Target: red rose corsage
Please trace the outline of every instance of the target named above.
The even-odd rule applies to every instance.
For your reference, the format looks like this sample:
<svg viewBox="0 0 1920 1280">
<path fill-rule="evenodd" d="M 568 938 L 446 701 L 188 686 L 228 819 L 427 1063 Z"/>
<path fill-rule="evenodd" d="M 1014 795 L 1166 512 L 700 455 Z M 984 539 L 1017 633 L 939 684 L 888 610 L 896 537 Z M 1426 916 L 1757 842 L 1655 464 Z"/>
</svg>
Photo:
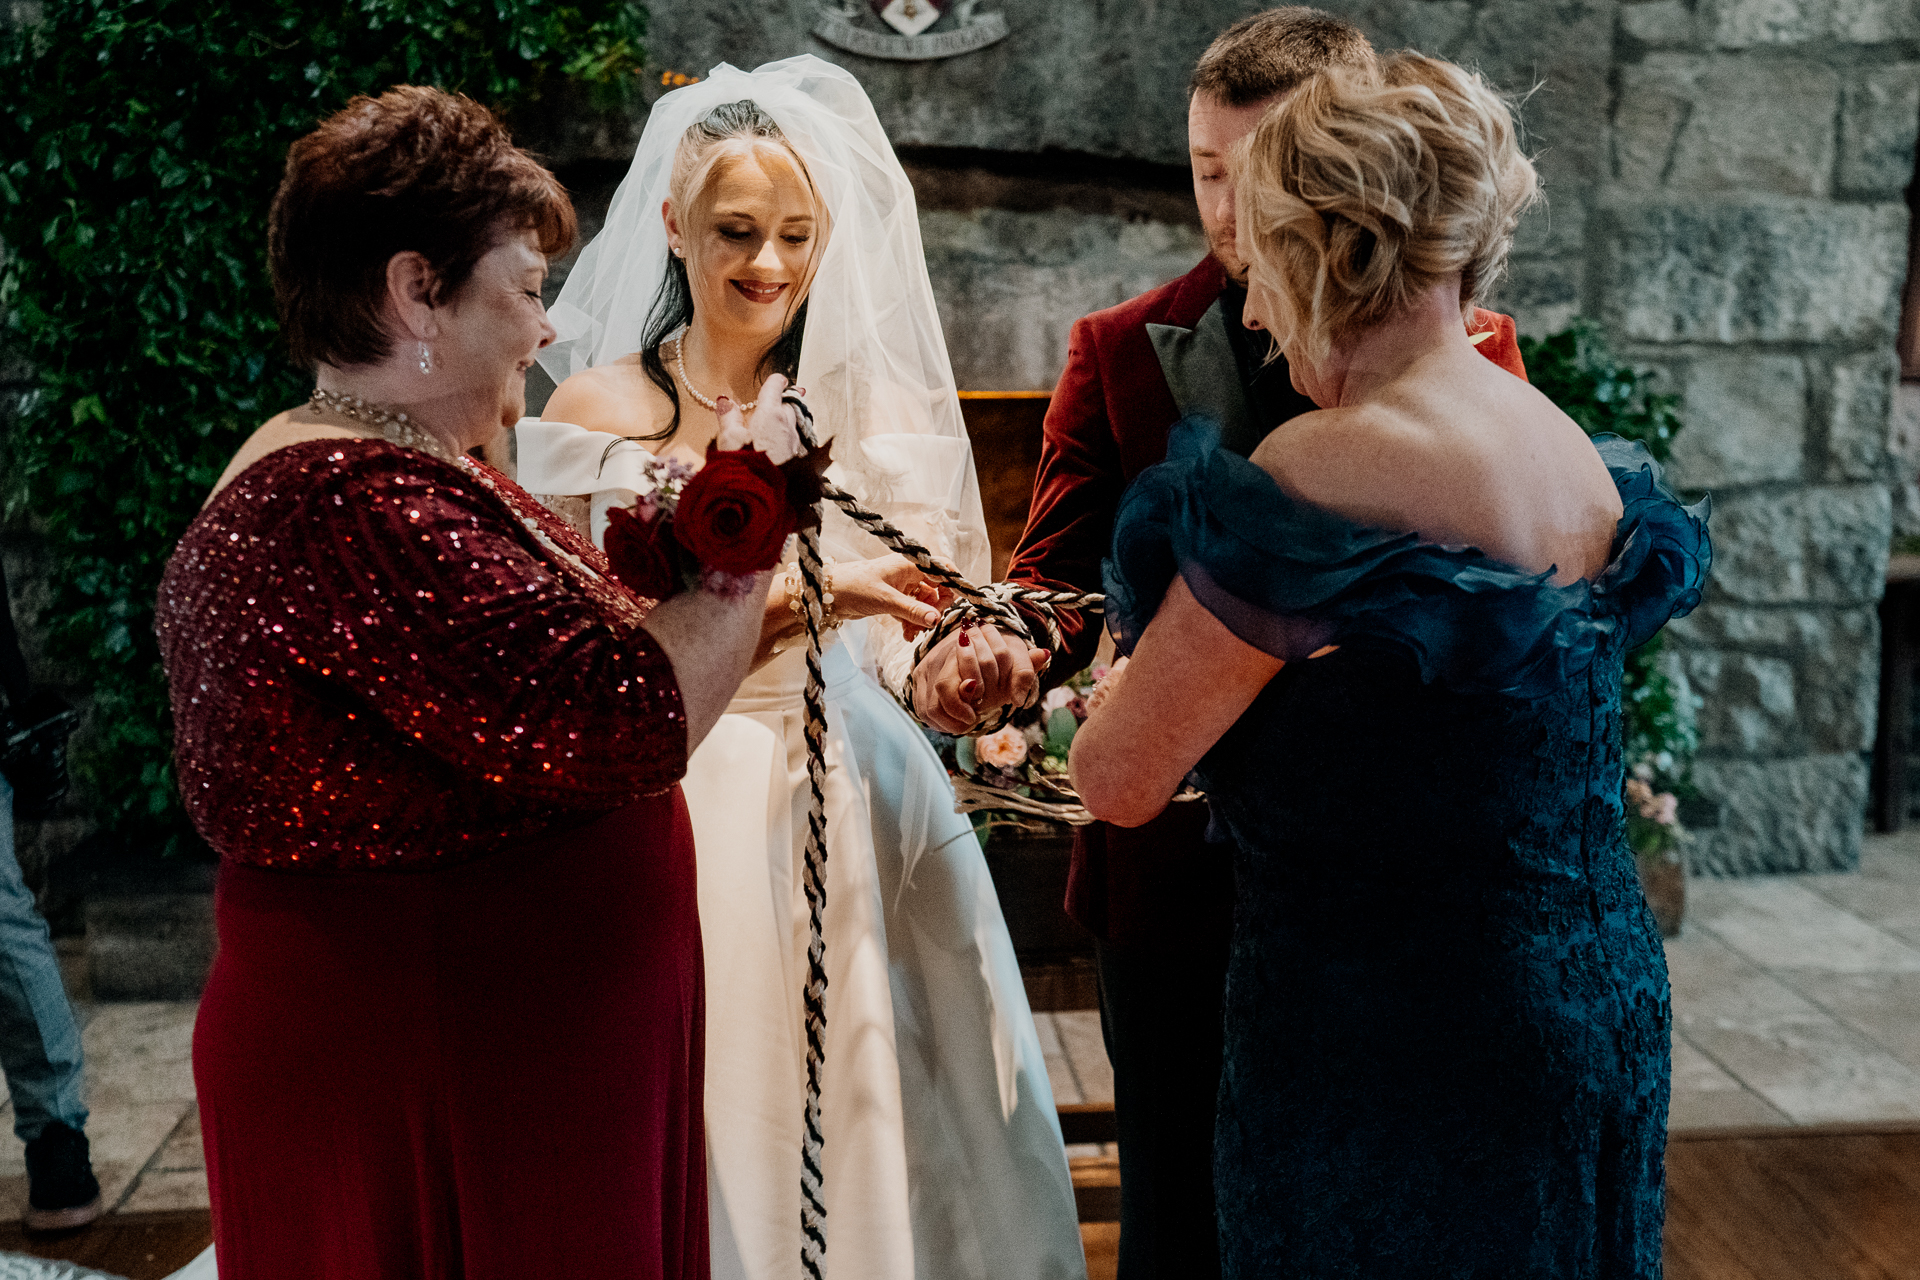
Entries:
<svg viewBox="0 0 1920 1280">
<path fill-rule="evenodd" d="M 817 526 L 821 481 L 829 461 L 829 447 L 820 446 L 777 467 L 764 453 L 751 448 L 725 451 L 709 446 L 704 467 L 690 475 L 683 463 L 650 461 L 644 474 L 649 487 L 635 507 L 610 511 L 604 547 L 616 577 L 639 595 L 663 600 L 685 587 L 736 596 L 750 589 L 755 575 L 779 565 L 787 538 L 798 530 Z"/>
</svg>

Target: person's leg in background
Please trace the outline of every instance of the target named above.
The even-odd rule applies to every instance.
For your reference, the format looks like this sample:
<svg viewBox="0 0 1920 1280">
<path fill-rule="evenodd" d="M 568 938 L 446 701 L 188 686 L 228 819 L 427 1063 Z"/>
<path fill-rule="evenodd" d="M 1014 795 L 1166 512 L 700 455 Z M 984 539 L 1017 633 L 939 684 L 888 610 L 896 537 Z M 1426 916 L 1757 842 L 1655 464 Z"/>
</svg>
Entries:
<svg viewBox="0 0 1920 1280">
<path fill-rule="evenodd" d="M 84 1103 L 81 1041 L 46 924 L 24 882 L 15 851 L 12 786 L 0 776 L 0 1060 L 12 1098 L 16 1135 L 25 1142 L 30 1191 L 25 1224 L 31 1231 L 80 1227 L 102 1212 L 99 1184 L 93 1173 L 84 1128 L 88 1113 Z"/>
<path fill-rule="evenodd" d="M 1121 1187 L 1120 1280 L 1214 1280 L 1220 1274 L 1213 1180 L 1214 1127 L 1224 1040 L 1224 998 L 1232 929 L 1233 876 L 1231 846 L 1206 842 L 1207 811 L 1203 804 L 1182 804 L 1142 828 L 1102 830 L 1109 883 L 1107 937 L 1096 941 L 1103 1032 L 1114 1073 Z"/>
</svg>

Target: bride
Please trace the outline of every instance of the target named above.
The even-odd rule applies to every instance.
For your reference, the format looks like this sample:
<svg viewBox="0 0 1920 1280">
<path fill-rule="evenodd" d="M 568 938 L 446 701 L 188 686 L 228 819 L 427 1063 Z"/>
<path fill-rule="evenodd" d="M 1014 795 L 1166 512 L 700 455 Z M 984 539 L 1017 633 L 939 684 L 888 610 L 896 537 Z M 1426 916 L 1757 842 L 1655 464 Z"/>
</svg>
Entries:
<svg viewBox="0 0 1920 1280">
<path fill-rule="evenodd" d="M 657 102 L 603 230 L 575 266 L 551 314 L 561 339 L 540 357 L 559 383 L 542 420 L 515 430 L 517 479 L 602 539 L 609 507 L 633 502 L 648 453 L 697 466 L 713 433 L 713 405 L 749 401 L 772 371 L 796 376 L 833 447 L 834 478 L 976 581 L 985 580 L 990 557 L 973 463 L 925 267 L 911 188 L 859 83 L 843 69 L 804 55 L 742 73 L 729 65 Z M 940 593 L 912 566 L 829 509 L 823 530 L 837 630 L 824 659 L 829 728 L 826 1042 L 822 1105 L 828 1275 L 838 1280 L 1082 1277 L 1076 1208 L 1040 1046 L 992 882 L 967 818 L 955 814 L 947 776 L 919 730 L 882 688 L 905 678 L 910 631 L 937 619 Z M 774 1280 L 799 1274 L 804 1078 L 801 992 L 807 969 L 807 909 L 799 886 L 809 801 L 803 728 L 804 640 L 789 598 L 798 581 L 777 576 L 767 602 L 759 666 L 691 762 L 683 787 L 695 826 L 707 978 L 706 1103 L 714 1276 Z"/>
</svg>

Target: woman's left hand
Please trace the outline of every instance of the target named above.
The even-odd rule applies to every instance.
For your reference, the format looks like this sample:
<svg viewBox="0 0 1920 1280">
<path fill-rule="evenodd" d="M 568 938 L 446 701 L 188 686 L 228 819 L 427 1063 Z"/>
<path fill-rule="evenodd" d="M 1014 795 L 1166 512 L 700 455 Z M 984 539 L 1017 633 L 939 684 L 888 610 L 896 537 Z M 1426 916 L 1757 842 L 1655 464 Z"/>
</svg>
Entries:
<svg viewBox="0 0 1920 1280">
<path fill-rule="evenodd" d="M 833 565 L 831 571 L 834 597 L 833 614 L 846 620 L 877 616 L 892 616 L 900 619 L 906 636 L 910 640 L 935 623 L 955 593 L 928 576 L 901 554 L 891 554 L 877 558 Z"/>
</svg>

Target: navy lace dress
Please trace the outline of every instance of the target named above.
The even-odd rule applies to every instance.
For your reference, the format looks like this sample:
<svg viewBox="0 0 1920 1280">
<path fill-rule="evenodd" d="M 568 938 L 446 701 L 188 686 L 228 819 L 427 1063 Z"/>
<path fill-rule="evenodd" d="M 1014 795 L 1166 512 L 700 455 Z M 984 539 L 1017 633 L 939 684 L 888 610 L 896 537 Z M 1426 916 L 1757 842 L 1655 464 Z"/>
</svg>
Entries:
<svg viewBox="0 0 1920 1280">
<path fill-rule="evenodd" d="M 1607 569 L 1599 579 L 1563 587 L 1466 549 L 1363 528 L 1288 497 L 1254 464 L 1218 448 L 1205 422 L 1177 426 L 1166 463 L 1141 474 L 1122 502 L 1107 577 L 1110 623 L 1128 652 L 1178 571 L 1205 606 L 1244 639 L 1289 662 L 1196 770 L 1237 850 L 1238 895 L 1216 1147 L 1217 1194 L 1227 1277 L 1516 1278 L 1652 1277 L 1660 1275 L 1664 1144 L 1669 1091 L 1669 985 L 1660 943 L 1623 837 L 1620 695 L 1623 653 L 1696 604 L 1710 561 L 1705 504 L 1682 506 L 1642 448 L 1609 436 L 1596 441 L 1626 506 Z"/>
</svg>

